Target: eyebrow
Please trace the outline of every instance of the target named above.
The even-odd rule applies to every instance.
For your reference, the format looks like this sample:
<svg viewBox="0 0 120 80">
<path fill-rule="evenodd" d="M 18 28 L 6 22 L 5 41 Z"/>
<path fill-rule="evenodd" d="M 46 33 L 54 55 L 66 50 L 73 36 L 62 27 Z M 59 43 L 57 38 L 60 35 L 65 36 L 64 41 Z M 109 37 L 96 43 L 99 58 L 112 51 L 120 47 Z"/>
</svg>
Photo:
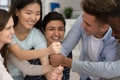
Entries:
<svg viewBox="0 0 120 80">
<path fill-rule="evenodd" d="M 83 19 L 84 23 L 88 25 L 88 26 L 92 26 L 88 23 Z"/>
<path fill-rule="evenodd" d="M 84 16 L 82 14 L 83 22 L 89 26 L 91 26 L 88 22 L 84 20 Z"/>
</svg>

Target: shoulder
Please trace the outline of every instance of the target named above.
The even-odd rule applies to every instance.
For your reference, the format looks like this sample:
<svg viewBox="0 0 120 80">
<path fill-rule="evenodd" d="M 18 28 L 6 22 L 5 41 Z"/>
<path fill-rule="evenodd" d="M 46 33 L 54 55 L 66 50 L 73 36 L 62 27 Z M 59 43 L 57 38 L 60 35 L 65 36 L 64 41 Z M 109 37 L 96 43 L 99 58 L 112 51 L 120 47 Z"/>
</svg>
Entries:
<svg viewBox="0 0 120 80">
<path fill-rule="evenodd" d="M 33 28 L 31 32 L 31 38 L 33 38 L 36 43 L 39 42 L 37 43 L 42 42 L 46 42 L 46 39 L 44 35 L 39 29 L 35 28 Z"/>
<path fill-rule="evenodd" d="M 37 28 L 33 28 L 31 31 L 31 33 L 35 34 L 38 35 L 36 34 L 43 35 L 43 33 L 38 29 Z"/>
<path fill-rule="evenodd" d="M 103 38 L 104 42 L 110 42 L 113 41 L 111 42 L 116 42 L 116 40 L 112 35 L 112 31 L 111 26 L 106 33 Z"/>
</svg>

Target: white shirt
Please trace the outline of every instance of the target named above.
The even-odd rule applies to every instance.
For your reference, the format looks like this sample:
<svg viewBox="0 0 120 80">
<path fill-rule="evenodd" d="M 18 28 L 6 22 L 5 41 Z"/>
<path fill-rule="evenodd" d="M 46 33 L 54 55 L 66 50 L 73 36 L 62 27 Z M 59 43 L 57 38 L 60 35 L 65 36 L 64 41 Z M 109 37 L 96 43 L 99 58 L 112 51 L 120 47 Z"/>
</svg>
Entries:
<svg viewBox="0 0 120 80">
<path fill-rule="evenodd" d="M 93 36 L 91 36 L 88 43 L 88 52 L 89 56 L 92 61 L 98 61 L 98 58 L 100 54 L 99 55 L 99 51 L 103 45 L 102 37 L 101 39 L 97 38 L 96 38 Z"/>
<path fill-rule="evenodd" d="M 13 80 L 13 78 L 11 76 L 7 71 L 3 64 L 3 58 L 1 57 L 1 53 L 0 55 L 0 80 Z"/>
<path fill-rule="evenodd" d="M 91 36 L 89 40 L 88 47 L 88 52 L 89 56 L 92 61 L 98 61 L 98 58 L 100 54 L 99 51 L 103 45 L 102 37 L 101 39 L 100 39 L 93 36 Z M 98 77 L 94 77 L 90 76 L 91 80 L 99 80 L 99 78 Z"/>
</svg>

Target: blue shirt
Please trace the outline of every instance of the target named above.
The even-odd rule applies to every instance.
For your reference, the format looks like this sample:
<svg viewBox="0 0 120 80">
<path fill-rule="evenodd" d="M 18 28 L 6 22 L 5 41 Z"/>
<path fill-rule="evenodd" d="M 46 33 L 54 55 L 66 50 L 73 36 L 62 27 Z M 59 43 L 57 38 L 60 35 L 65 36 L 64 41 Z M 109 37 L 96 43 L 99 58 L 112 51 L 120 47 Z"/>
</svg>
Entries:
<svg viewBox="0 0 120 80">
<path fill-rule="evenodd" d="M 89 60 L 89 55 L 87 54 L 88 48 L 87 50 L 88 46 L 88 43 L 89 35 L 85 35 L 87 34 L 85 33 L 83 27 L 82 29 L 81 25 L 83 21 L 82 18 L 82 14 L 76 21 L 71 29 L 68 33 L 64 40 L 63 39 L 62 48 L 62 52 L 64 55 L 68 55 L 70 51 L 72 51 L 79 41 L 81 38 L 82 42 L 82 50 L 80 54 L 80 60 L 87 61 L 85 60 L 89 61 L 90 59 Z M 115 57 L 116 53 L 116 42 L 115 38 L 110 34 L 112 34 L 112 30 L 110 27 L 109 29 L 103 37 L 102 40 L 103 38 L 102 42 L 103 40 L 103 44 L 102 48 L 99 49 L 98 54 L 100 54 L 98 58 L 98 61 L 113 61 Z M 74 69 L 77 69 L 78 71 L 80 70 L 75 67 L 77 66 L 74 66 Z M 86 76 L 85 74 L 80 73 L 81 77 L 82 75 Z M 71 38 L 73 39 L 70 39 Z"/>
</svg>

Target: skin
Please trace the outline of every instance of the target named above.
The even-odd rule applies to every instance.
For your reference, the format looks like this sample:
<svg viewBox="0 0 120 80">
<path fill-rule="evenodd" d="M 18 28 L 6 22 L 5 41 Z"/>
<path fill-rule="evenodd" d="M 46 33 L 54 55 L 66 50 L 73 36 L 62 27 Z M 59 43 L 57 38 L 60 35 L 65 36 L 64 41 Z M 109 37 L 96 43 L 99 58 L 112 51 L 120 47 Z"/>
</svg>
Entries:
<svg viewBox="0 0 120 80">
<path fill-rule="evenodd" d="M 113 31 L 112 35 L 117 39 L 118 43 L 120 43 L 120 17 L 110 17 L 109 21 L 109 25 L 110 24 Z M 67 58 L 68 57 L 66 57 L 62 55 L 61 56 L 55 55 L 56 56 L 51 56 L 50 60 L 51 62 L 54 66 L 58 66 L 58 64 L 61 64 L 62 66 L 71 67 L 72 63 L 72 60 Z M 54 59 L 55 59 L 55 60 L 54 61 Z"/>
<path fill-rule="evenodd" d="M 61 22 L 63 21 L 55 20 L 57 21 L 54 20 L 52 21 L 51 21 L 47 24 L 45 32 L 45 34 L 47 41 L 48 45 L 49 45 L 54 42 L 59 42 L 63 40 L 65 32 L 65 28 L 63 23 Z"/>
<path fill-rule="evenodd" d="M 0 30 L 0 37 L 1 35 L 0 42 L 0 49 L 1 49 L 3 45 L 7 43 L 11 43 L 12 41 L 12 34 L 14 34 L 13 24 L 14 26 L 13 18 L 11 16 L 7 23 L 5 27 L 1 32 Z"/>
<path fill-rule="evenodd" d="M 39 4 L 37 3 L 31 3 L 27 5 L 21 9 L 20 10 L 16 9 L 16 15 L 18 18 L 18 22 L 16 26 L 14 27 L 15 33 L 15 34 L 20 41 L 21 41 L 25 40 L 27 36 L 28 36 L 30 31 L 38 21 L 39 20 L 41 16 L 40 15 L 40 11 L 41 9 Z M 39 58 L 41 62 L 42 66 L 42 73 L 45 74 L 47 73 L 52 69 L 54 68 L 50 65 L 49 64 L 48 56 L 51 52 L 52 55 L 52 53 L 56 53 L 60 52 L 60 46 L 58 45 L 62 45 L 58 42 L 52 44 L 47 48 L 32 50 L 22 50 L 21 47 L 20 47 L 16 44 L 11 45 L 9 48 L 12 53 L 16 55 L 15 56 L 19 59 L 25 60 Z M 43 54 L 40 54 L 41 53 Z"/>
<path fill-rule="evenodd" d="M 95 17 L 85 12 L 84 11 L 83 18 L 83 22 L 81 26 L 84 28 L 86 34 L 89 35 L 93 35 L 97 38 L 102 38 L 106 32 L 109 28 L 108 24 L 100 24 L 96 21 Z"/>
<path fill-rule="evenodd" d="M 7 23 L 4 27 L 5 28 L 1 30 L 0 33 L 0 51 L 1 49 L 4 45 L 12 42 L 12 34 L 14 34 L 13 24 L 14 25 L 13 19 L 14 18 L 10 17 Z M 2 72 L 3 73 L 0 73 L 1 74 L 1 78 L 0 79 L 4 79 L 5 80 L 5 79 L 9 80 L 13 80 L 12 76 L 8 73 L 4 65 L 3 66 L 3 62 L 5 58 L 3 60 L 0 53 L 0 68 Z M 3 27 L 2 25 L 1 27 Z"/>
<path fill-rule="evenodd" d="M 24 9 L 18 10 L 17 9 L 16 14 L 18 17 L 19 18 L 18 23 L 15 28 L 15 31 L 17 36 L 20 40 L 24 40 L 26 37 L 23 36 L 27 36 L 31 28 L 33 28 L 33 27 L 37 22 L 40 18 L 40 8 L 39 4 L 35 3 L 36 4 L 30 4 L 23 8 Z"/>
<path fill-rule="evenodd" d="M 58 42 L 63 40 L 65 32 L 65 27 L 62 21 L 58 20 L 53 20 L 51 21 L 46 25 L 45 34 L 47 40 L 48 46 L 52 43 L 54 42 Z M 47 74 L 46 75 L 47 80 L 61 80 L 62 76 L 63 67 L 61 66 L 60 66 L 55 69 L 51 71 Z"/>
<path fill-rule="evenodd" d="M 41 9 L 39 4 L 35 3 L 33 3 L 26 5 L 26 6 L 19 10 L 16 9 L 16 15 L 18 18 L 18 22 L 14 29 L 15 31 L 15 33 L 18 39 L 22 41 L 23 40 L 27 37 L 29 32 L 40 18 L 41 17 L 40 15 L 40 11 Z M 16 44 L 14 44 L 9 48 L 12 53 L 18 58 L 23 60 L 27 60 L 32 59 L 43 57 L 50 54 L 54 53 L 58 53 L 60 52 L 60 48 L 61 44 L 58 42 L 52 44 L 47 48 L 35 50 L 23 50 Z M 40 53 L 45 53 L 43 54 L 38 54 Z"/>
<path fill-rule="evenodd" d="M 85 31 L 86 34 L 88 35 L 92 35 L 96 37 L 97 38 L 102 38 L 106 32 L 109 28 L 109 25 L 107 24 L 101 24 L 97 22 L 95 16 L 93 16 L 85 12 L 84 12 L 83 16 L 81 17 L 83 17 L 83 21 L 81 25 L 81 27 L 83 27 Z M 68 58 L 64 57 L 61 53 L 61 55 L 54 55 L 50 57 L 50 60 L 53 66 L 58 66 L 60 63 L 62 66 L 71 67 L 71 64 L 72 60 Z"/>
</svg>

